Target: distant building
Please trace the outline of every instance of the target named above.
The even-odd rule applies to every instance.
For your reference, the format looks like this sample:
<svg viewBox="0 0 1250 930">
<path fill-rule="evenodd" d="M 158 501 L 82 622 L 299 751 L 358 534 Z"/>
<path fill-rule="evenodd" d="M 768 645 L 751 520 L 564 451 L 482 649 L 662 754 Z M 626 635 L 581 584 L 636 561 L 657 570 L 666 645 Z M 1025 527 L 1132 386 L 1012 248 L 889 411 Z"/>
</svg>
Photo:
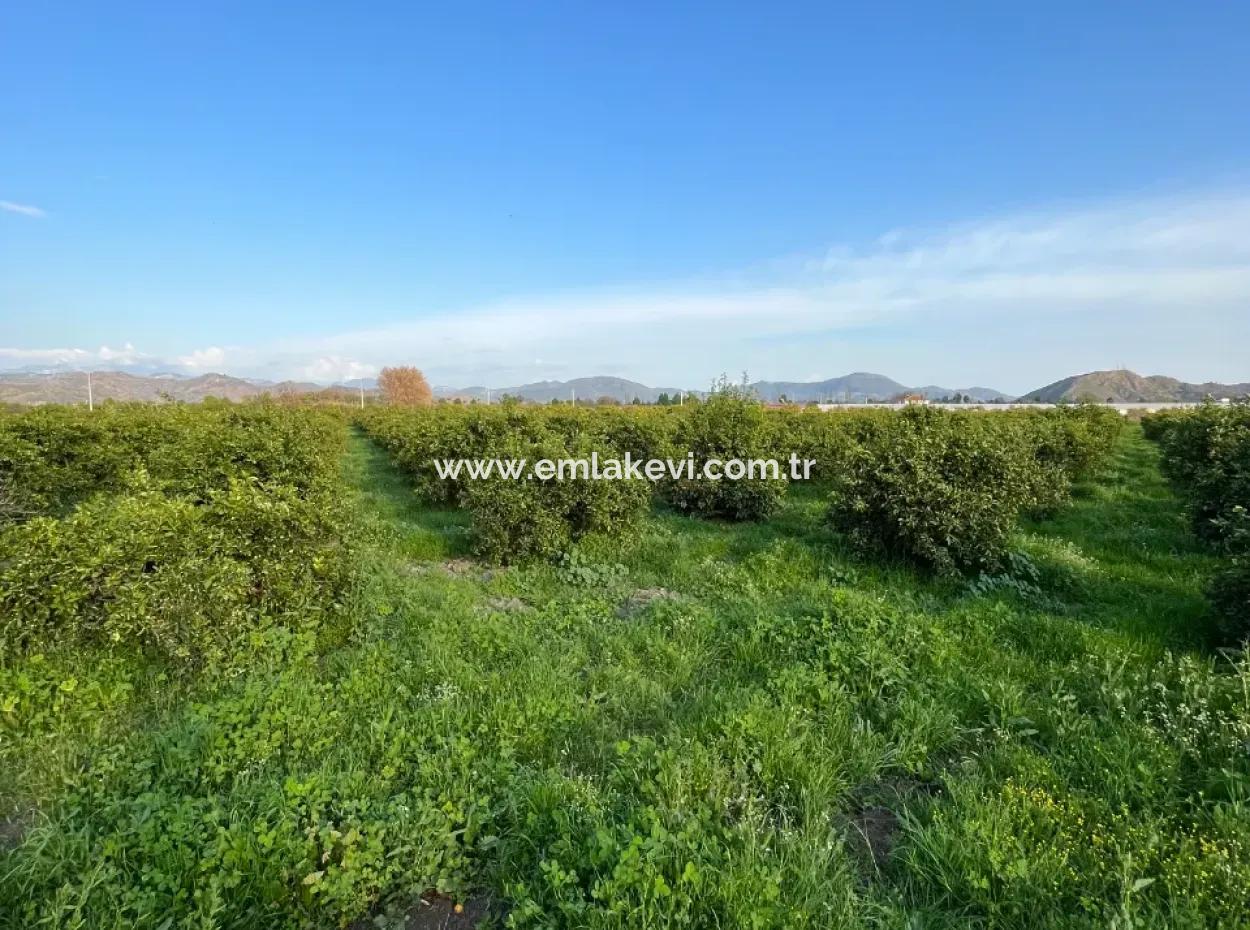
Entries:
<svg viewBox="0 0 1250 930">
<path fill-rule="evenodd" d="M 930 402 L 924 395 L 916 393 L 905 393 L 898 398 L 898 402 L 907 405 L 926 405 Z"/>
</svg>

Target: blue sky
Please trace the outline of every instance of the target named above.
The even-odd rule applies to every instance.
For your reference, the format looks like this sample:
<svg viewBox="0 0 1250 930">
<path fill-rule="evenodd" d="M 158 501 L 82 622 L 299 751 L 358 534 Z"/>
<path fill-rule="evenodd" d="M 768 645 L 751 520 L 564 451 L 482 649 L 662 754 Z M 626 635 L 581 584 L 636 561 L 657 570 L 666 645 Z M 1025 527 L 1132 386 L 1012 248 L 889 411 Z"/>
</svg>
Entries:
<svg viewBox="0 0 1250 930">
<path fill-rule="evenodd" d="M 387 362 L 422 365 L 437 384 L 502 384 L 609 373 L 661 384 L 701 386 L 721 371 L 800 380 L 875 369 L 905 382 L 1025 390 L 1078 371 L 1122 365 L 1192 379 L 1250 380 L 1250 6 L 1239 4 L 494 4 L 8 3 L 0 11 L 0 368 L 49 365 L 127 366 L 329 380 L 371 373 Z"/>
</svg>

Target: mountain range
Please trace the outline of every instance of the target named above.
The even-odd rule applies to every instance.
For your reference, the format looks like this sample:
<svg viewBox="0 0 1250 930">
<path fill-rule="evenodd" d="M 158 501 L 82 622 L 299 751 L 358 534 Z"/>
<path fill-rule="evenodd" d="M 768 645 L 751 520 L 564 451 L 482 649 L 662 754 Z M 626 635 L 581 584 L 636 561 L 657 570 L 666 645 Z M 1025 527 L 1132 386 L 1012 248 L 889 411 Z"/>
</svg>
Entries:
<svg viewBox="0 0 1250 930">
<path fill-rule="evenodd" d="M 920 393 L 932 400 L 962 394 L 978 401 L 1008 400 L 1010 396 L 989 388 L 950 389 L 933 385 L 911 388 L 883 375 L 861 372 L 817 382 L 756 381 L 748 385 L 763 401 L 776 403 L 784 400 L 796 403 L 885 401 L 904 393 Z M 507 395 L 538 403 L 575 398 L 591 402 L 605 396 L 626 404 L 636 398 L 645 403 L 654 403 L 662 393 L 674 398 L 680 393 L 703 396 L 707 392 L 673 388 L 653 388 L 637 382 L 615 377 L 595 377 L 558 381 L 545 381 L 499 389 L 490 389 L 490 397 L 497 398 Z M 487 388 L 475 386 L 466 388 L 434 387 L 435 396 L 468 400 L 486 400 Z"/>
<path fill-rule="evenodd" d="M 211 396 L 237 401 L 258 396 L 358 391 L 359 385 L 327 387 L 313 382 L 252 380 L 214 373 L 190 377 L 167 373 L 139 374 L 116 370 L 91 373 L 94 400 L 151 401 L 171 400 L 193 402 Z M 1142 376 L 1125 369 L 1074 375 L 1020 396 L 1019 400 L 1041 402 L 1078 402 L 1084 400 L 1123 402 L 1199 401 L 1208 398 L 1250 396 L 1250 384 L 1188 383 L 1164 376 Z M 975 387 L 952 389 L 934 385 L 910 387 L 880 374 L 858 372 L 820 382 L 758 381 L 749 385 L 763 401 L 858 403 L 889 400 L 911 392 L 933 400 L 962 395 L 980 403 L 1012 399 L 1008 394 L 989 388 Z M 510 395 L 535 403 L 574 399 L 589 403 L 606 397 L 622 403 L 655 403 L 663 393 L 675 398 L 679 393 L 701 395 L 705 392 L 674 388 L 654 388 L 631 380 L 606 376 L 537 382 L 499 389 L 434 387 L 434 394 L 439 398 L 484 401 Z M 82 372 L 59 371 L 43 372 L 0 372 L 0 404 L 81 403 L 87 399 L 87 375 Z M 366 394 L 376 394 L 376 383 L 365 382 Z"/>
<path fill-rule="evenodd" d="M 781 382 L 759 381 L 751 385 L 760 398 L 769 402 L 777 402 L 783 399 L 797 403 L 819 402 L 850 403 L 873 401 L 887 401 L 900 395 L 911 393 L 920 394 L 931 400 L 964 395 L 975 401 L 988 402 L 1010 399 L 1009 395 L 991 388 L 975 387 L 953 389 L 934 385 L 910 387 L 879 374 L 856 372 L 842 377 L 816 382 Z"/>
<path fill-rule="evenodd" d="M 268 394 L 302 394 L 324 390 L 324 386 L 308 382 L 287 381 L 275 383 L 255 381 L 214 373 L 190 377 L 169 374 L 139 375 L 121 371 L 97 371 L 91 373 L 91 393 L 96 402 L 110 399 L 122 401 L 154 401 L 170 400 L 192 402 L 214 397 L 237 401 Z M 86 403 L 88 375 L 84 372 L 61 372 L 48 373 L 20 372 L 0 373 L 0 402 L 20 404 L 59 403 Z"/>
<path fill-rule="evenodd" d="M 1050 403 L 1087 401 L 1104 402 L 1198 402 L 1208 398 L 1229 398 L 1250 396 L 1250 383 L 1225 384 L 1209 382 L 1199 384 L 1183 382 L 1167 376 L 1142 376 L 1128 370 L 1120 369 L 1087 373 L 1066 378 L 1022 395 L 1019 400 Z"/>
<path fill-rule="evenodd" d="M 553 400 L 566 401 L 572 399 L 589 402 L 608 397 L 621 403 L 630 403 L 636 398 L 644 403 L 655 403 L 662 393 L 676 398 L 681 388 L 655 388 L 623 378 L 602 376 L 572 379 L 568 381 L 544 381 L 498 389 L 489 389 L 479 386 L 458 389 L 441 387 L 434 387 L 435 396 L 483 401 L 489 396 L 496 400 L 506 395 L 537 403 L 548 403 Z"/>
</svg>

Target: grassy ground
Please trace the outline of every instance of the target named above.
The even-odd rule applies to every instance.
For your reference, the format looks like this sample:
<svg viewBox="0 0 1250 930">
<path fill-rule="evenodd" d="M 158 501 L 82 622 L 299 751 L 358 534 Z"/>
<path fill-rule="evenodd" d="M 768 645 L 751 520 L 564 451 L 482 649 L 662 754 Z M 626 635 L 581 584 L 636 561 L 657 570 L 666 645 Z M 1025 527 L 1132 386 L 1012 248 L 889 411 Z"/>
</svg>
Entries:
<svg viewBox="0 0 1250 930">
<path fill-rule="evenodd" d="M 1082 489 L 1071 509 L 1021 531 L 1012 573 L 972 585 L 936 582 L 861 558 L 823 525 L 819 490 L 794 490 L 782 514 L 762 525 L 732 527 L 658 511 L 630 544 L 591 539 L 565 564 L 496 570 L 469 561 L 464 516 L 424 509 L 377 449 L 357 435 L 345 467 L 373 543 L 352 638 L 328 653 L 301 639 L 263 643 L 234 679 L 128 704 L 104 726 L 104 711 L 77 709 L 0 759 L 28 761 L 4 789 L 24 798 L 17 844 L 0 859 L 1 926 L 266 927 L 342 924 L 367 913 L 396 921 L 432 886 L 518 927 L 904 927 L 1243 926 L 1250 909 L 1250 675 L 1204 647 L 1207 620 L 1200 589 L 1211 564 L 1188 537 L 1180 507 L 1161 482 L 1151 448 L 1132 430 L 1106 477 Z M 103 680 L 139 682 L 134 669 Z"/>
</svg>

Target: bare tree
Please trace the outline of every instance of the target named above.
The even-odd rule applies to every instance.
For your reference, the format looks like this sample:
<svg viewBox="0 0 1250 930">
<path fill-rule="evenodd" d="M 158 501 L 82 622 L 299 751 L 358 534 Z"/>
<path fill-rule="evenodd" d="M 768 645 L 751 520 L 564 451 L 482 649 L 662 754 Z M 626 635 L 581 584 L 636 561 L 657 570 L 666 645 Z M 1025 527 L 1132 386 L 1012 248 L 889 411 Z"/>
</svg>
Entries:
<svg viewBox="0 0 1250 930">
<path fill-rule="evenodd" d="M 378 386 L 386 403 L 395 406 L 427 406 L 433 403 L 432 391 L 425 377 L 419 369 L 409 366 L 383 368 L 378 379 Z"/>
</svg>

